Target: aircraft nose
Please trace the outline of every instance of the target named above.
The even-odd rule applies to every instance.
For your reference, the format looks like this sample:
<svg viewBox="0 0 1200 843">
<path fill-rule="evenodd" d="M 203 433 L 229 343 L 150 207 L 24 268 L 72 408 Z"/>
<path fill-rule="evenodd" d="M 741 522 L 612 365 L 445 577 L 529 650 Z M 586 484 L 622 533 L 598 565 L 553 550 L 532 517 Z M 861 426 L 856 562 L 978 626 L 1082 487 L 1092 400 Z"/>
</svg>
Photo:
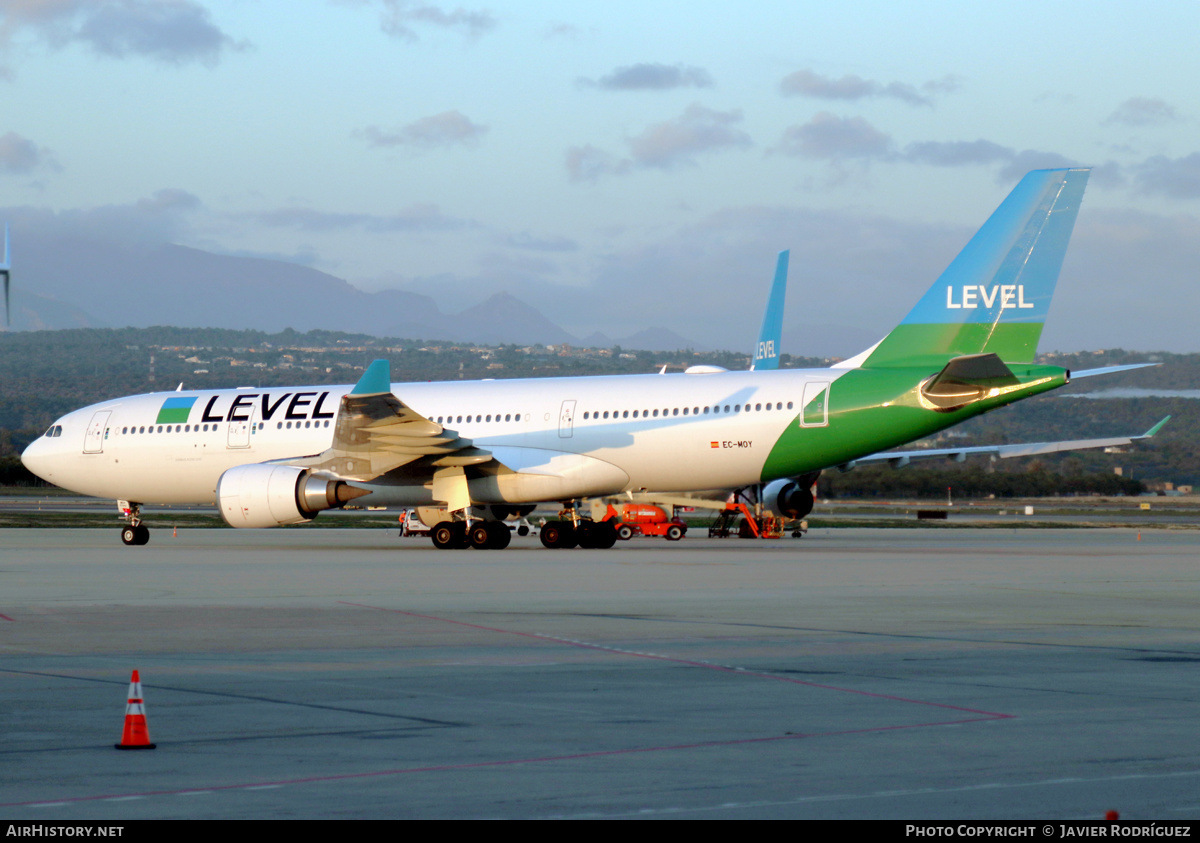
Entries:
<svg viewBox="0 0 1200 843">
<path fill-rule="evenodd" d="M 21 461 L 29 471 L 46 481 L 53 482 L 51 478 L 50 455 L 51 447 L 46 437 L 39 437 L 27 446 L 21 455 Z"/>
</svg>

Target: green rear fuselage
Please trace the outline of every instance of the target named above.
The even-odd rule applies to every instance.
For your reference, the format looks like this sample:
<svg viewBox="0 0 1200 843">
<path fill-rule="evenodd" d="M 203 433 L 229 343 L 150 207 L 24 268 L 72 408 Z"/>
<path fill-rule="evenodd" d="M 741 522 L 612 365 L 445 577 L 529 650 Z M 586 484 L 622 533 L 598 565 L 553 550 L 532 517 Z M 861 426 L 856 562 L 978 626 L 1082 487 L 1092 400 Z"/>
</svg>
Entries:
<svg viewBox="0 0 1200 843">
<path fill-rule="evenodd" d="M 848 463 L 860 457 L 897 447 L 953 426 L 987 411 L 1064 385 L 1068 380 L 1068 371 L 1059 367 L 1028 364 L 1009 365 L 1020 385 L 993 390 L 991 394 L 960 407 L 948 410 L 934 407 L 921 395 L 921 386 L 941 368 L 938 364 L 933 366 L 866 368 L 847 371 L 833 383 L 829 392 L 828 424 L 821 426 L 790 425 L 773 447 L 764 465 L 762 477 L 765 481 L 802 474 Z"/>
</svg>

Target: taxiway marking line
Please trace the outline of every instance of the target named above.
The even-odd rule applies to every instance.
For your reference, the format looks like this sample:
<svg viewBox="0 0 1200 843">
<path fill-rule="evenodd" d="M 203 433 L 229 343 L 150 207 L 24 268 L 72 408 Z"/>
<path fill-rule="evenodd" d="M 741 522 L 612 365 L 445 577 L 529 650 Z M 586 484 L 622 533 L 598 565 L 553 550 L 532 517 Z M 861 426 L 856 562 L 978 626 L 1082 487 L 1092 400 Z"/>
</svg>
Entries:
<svg viewBox="0 0 1200 843">
<path fill-rule="evenodd" d="M 797 733 L 764 737 L 584 752 L 562 755 L 475 762 L 459 764 L 446 764 L 297 778 L 262 782 L 243 782 L 235 784 L 116 794 L 105 794 L 61 799 L 51 802 L 40 800 L 0 803 L 0 807 L 55 807 L 89 802 L 133 800 L 157 796 L 181 796 L 240 790 L 251 791 L 282 788 L 286 786 L 427 773 L 506 767 L 510 766 L 571 761 L 642 754 L 759 744 L 877 732 L 991 721 L 991 716 L 968 719 L 812 733 Z M 160 749 L 169 746 L 160 741 Z"/>
<path fill-rule="evenodd" d="M 517 636 L 574 647 L 645 659 L 662 661 L 749 677 L 771 680 L 819 689 L 852 694 L 886 700 L 946 709 L 977 715 L 985 719 L 1010 719 L 1016 716 L 949 704 L 926 701 L 812 682 L 730 666 L 695 660 L 683 659 L 659 654 L 638 652 L 582 641 L 541 634 L 499 628 L 402 610 L 344 601 L 338 601 L 343 605 L 382 611 L 501 634 Z"/>
</svg>

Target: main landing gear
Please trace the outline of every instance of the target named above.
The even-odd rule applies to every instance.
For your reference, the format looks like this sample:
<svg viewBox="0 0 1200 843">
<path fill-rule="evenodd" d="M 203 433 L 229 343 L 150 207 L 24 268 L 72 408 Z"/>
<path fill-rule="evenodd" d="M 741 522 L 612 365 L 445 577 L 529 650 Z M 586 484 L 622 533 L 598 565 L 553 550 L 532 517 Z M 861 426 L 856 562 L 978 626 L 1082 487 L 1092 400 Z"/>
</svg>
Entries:
<svg viewBox="0 0 1200 843">
<path fill-rule="evenodd" d="M 140 504 L 134 503 L 118 502 L 122 514 L 129 523 L 121 529 L 121 540 L 127 546 L 139 546 L 147 544 L 149 537 L 148 529 L 140 520 Z"/>
<path fill-rule="evenodd" d="M 614 520 L 597 521 L 580 518 L 573 503 L 567 502 L 557 520 L 545 522 L 540 531 L 540 540 L 545 547 L 553 549 L 578 547 L 600 549 L 613 548 L 619 536 Z M 460 549 L 473 548 L 483 550 L 507 548 L 511 541 L 512 533 L 506 522 L 497 520 L 464 520 L 448 520 L 439 522 L 430 533 L 432 542 L 437 549 Z"/>
<path fill-rule="evenodd" d="M 465 521 L 444 521 L 437 524 L 431 532 L 431 540 L 437 549 L 464 549 L 469 547 L 482 550 L 487 549 L 502 549 L 507 547 L 511 541 L 511 532 L 506 523 L 499 521 L 477 520 L 469 524 Z"/>
<path fill-rule="evenodd" d="M 620 536 L 612 520 L 597 521 L 582 519 L 577 515 L 577 509 L 573 503 L 568 503 L 560 514 L 560 520 L 546 522 L 541 528 L 540 539 L 545 548 L 553 549 L 578 547 L 590 549 L 608 549 L 613 547 Z"/>
<path fill-rule="evenodd" d="M 612 548 L 618 539 L 617 529 L 608 521 L 599 522 L 584 520 L 580 520 L 577 524 L 570 521 L 549 521 L 541 529 L 540 538 L 543 545 L 551 549 L 579 547 L 589 549 L 605 549 Z"/>
</svg>

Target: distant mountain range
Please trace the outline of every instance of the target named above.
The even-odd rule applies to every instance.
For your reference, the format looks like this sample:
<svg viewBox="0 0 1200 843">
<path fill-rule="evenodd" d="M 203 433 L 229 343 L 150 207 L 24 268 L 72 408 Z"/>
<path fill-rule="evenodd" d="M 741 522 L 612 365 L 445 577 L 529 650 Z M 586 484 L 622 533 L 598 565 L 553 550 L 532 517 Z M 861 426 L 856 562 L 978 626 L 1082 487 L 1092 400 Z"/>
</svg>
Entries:
<svg viewBox="0 0 1200 843">
<path fill-rule="evenodd" d="M 646 329 L 626 338 L 610 339 L 598 333 L 581 341 L 549 320 L 533 306 L 504 291 L 455 315 L 443 312 L 433 297 L 395 289 L 367 293 L 334 276 L 300 265 L 268 259 L 221 255 L 178 245 L 145 247 L 74 240 L 27 243 L 12 279 L 11 330 L 40 330 L 83 327 L 147 327 L 157 325 L 261 330 L 274 333 L 290 327 L 301 332 L 317 329 L 431 340 L 470 341 L 488 344 L 568 344 L 601 347 L 620 346 L 659 351 L 701 347 L 665 329 Z"/>
</svg>

